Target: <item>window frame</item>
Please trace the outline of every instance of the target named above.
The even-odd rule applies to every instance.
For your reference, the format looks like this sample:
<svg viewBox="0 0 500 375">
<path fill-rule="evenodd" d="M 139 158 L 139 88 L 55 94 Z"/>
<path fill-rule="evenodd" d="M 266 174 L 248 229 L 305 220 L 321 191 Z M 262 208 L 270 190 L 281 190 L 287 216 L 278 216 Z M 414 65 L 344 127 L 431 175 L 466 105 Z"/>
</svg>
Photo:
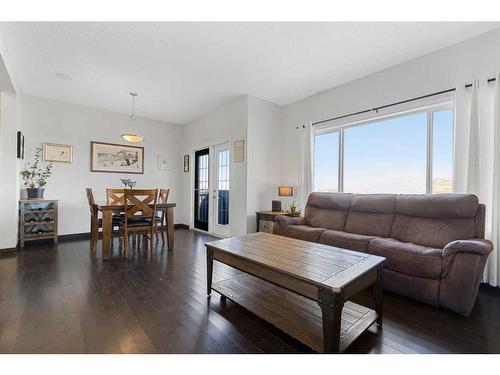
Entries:
<svg viewBox="0 0 500 375">
<path fill-rule="evenodd" d="M 312 167 L 312 181 L 313 191 L 318 191 L 316 188 L 315 172 L 316 166 L 314 158 L 316 145 L 316 136 L 334 132 L 339 132 L 338 157 L 338 193 L 344 193 L 344 131 L 349 128 L 366 125 L 377 122 L 389 119 L 394 119 L 417 113 L 426 113 L 427 117 L 426 177 L 426 194 L 432 194 L 433 174 L 433 113 L 443 110 L 452 110 L 453 115 L 452 142 L 452 153 L 454 154 L 454 142 L 456 125 L 455 122 L 455 99 L 453 94 L 449 95 L 442 95 L 437 98 L 430 98 L 400 105 L 370 113 L 345 119 L 323 123 L 314 127 L 313 134 L 313 146 L 311 151 Z M 454 168 L 452 164 L 452 185 L 454 180 Z M 452 160 L 454 160 L 454 155 L 452 155 Z"/>
</svg>

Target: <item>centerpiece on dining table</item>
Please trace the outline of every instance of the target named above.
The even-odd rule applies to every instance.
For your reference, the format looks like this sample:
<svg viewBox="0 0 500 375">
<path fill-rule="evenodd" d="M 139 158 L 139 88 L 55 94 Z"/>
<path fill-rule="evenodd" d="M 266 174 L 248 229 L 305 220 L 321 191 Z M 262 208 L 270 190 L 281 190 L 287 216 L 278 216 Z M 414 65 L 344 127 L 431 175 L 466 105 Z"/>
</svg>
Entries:
<svg viewBox="0 0 500 375">
<path fill-rule="evenodd" d="M 125 188 L 127 188 L 127 187 L 131 189 L 136 185 L 137 181 L 136 181 L 129 179 L 121 179 L 121 181 Z"/>
</svg>

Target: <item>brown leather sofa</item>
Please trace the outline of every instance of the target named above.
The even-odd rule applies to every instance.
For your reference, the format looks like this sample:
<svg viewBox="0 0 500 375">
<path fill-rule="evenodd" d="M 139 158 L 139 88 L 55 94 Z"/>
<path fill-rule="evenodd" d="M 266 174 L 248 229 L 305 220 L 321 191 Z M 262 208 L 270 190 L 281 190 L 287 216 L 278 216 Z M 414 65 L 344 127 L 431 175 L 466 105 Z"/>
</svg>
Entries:
<svg viewBox="0 0 500 375">
<path fill-rule="evenodd" d="M 484 239 L 485 208 L 475 195 L 455 194 L 430 195 L 354 194 L 310 193 L 303 217 L 295 218 L 284 216 L 277 217 L 272 231 L 276 234 L 382 256 L 386 258 L 384 283 L 386 289 L 436 306 L 440 306 L 468 316 L 473 308 L 487 258 L 493 248 L 491 242 Z"/>
</svg>

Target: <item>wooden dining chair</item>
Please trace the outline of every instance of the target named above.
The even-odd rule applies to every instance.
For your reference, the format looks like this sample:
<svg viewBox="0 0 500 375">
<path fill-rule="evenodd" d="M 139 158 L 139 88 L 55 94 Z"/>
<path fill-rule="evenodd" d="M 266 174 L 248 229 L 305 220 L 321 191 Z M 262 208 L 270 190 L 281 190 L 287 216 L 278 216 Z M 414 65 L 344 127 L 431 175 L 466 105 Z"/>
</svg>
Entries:
<svg viewBox="0 0 500 375">
<path fill-rule="evenodd" d="M 125 212 L 124 218 L 120 222 L 120 238 L 123 238 L 124 257 L 128 257 L 128 238 L 129 234 L 141 234 L 149 239 L 150 247 L 150 251 L 152 252 L 155 221 L 154 221 L 158 196 L 158 189 L 126 189 L 124 194 Z"/>
<path fill-rule="evenodd" d="M 124 188 L 106 188 L 106 203 L 109 205 L 124 205 Z M 124 212 L 113 212 L 113 218 L 118 217 L 123 218 L 124 216 Z"/>
<path fill-rule="evenodd" d="M 98 218 L 98 211 L 97 206 L 95 203 L 93 192 L 91 188 L 86 188 L 86 194 L 91 216 L 91 221 L 90 225 L 91 233 L 90 245 L 91 251 L 95 251 L 97 242 L 99 235 L 99 229 L 102 228 L 102 219 Z M 119 222 L 118 218 L 113 218 L 113 229 L 119 226 Z"/>
<path fill-rule="evenodd" d="M 158 232 L 161 235 L 162 243 L 165 243 L 165 238 L 164 233 L 166 229 L 166 209 L 162 209 L 157 212 L 155 219 L 155 231 L 157 239 L 158 237 Z M 158 198 L 158 203 L 167 203 L 168 198 L 170 189 L 159 189 Z"/>
<path fill-rule="evenodd" d="M 120 188 L 106 188 L 106 203 L 109 205 L 123 205 L 124 203 L 124 190 L 126 189 Z"/>
<path fill-rule="evenodd" d="M 93 193 L 91 188 L 86 188 L 86 194 L 89 207 L 91 216 L 91 221 L 90 226 L 91 234 L 90 245 L 91 251 L 95 251 L 96 246 L 98 237 L 99 227 L 103 225 L 98 218 L 98 213 L 97 206 L 94 199 Z"/>
</svg>

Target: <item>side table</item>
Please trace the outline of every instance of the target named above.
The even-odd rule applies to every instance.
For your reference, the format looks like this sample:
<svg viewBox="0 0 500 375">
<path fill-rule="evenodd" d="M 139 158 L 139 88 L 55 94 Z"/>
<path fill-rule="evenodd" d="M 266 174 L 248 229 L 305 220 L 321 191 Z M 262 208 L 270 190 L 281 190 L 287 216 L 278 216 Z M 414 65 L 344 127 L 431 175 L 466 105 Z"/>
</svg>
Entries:
<svg viewBox="0 0 500 375">
<path fill-rule="evenodd" d="M 272 233 L 272 227 L 276 216 L 285 215 L 287 215 L 287 213 L 282 211 L 257 211 L 256 214 L 256 231 L 259 232 L 261 228 L 261 221 L 263 225 L 262 231 L 265 232 Z"/>
</svg>

